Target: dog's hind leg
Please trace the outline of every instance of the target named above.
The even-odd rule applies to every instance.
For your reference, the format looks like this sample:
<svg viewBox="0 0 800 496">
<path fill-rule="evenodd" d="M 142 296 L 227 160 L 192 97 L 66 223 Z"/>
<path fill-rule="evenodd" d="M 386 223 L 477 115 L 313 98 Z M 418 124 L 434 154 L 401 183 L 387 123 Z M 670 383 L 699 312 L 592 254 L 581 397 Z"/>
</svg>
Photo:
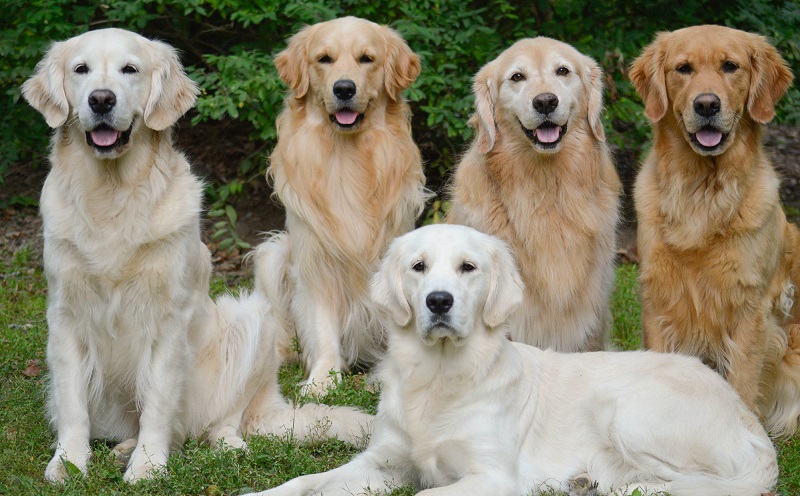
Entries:
<svg viewBox="0 0 800 496">
<path fill-rule="evenodd" d="M 767 429 L 772 435 L 781 436 L 790 436 L 795 434 L 800 426 L 800 325 L 795 324 L 784 327 L 788 340 L 788 345 L 779 366 L 772 405 L 767 417 Z"/>
</svg>

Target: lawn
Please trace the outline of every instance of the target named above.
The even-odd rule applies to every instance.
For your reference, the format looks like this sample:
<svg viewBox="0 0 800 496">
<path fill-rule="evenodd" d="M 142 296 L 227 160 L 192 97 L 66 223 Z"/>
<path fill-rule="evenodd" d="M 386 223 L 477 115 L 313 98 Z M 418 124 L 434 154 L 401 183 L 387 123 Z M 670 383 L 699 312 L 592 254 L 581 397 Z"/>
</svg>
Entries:
<svg viewBox="0 0 800 496">
<path fill-rule="evenodd" d="M 43 480 L 44 469 L 52 454 L 53 437 L 44 414 L 45 391 L 47 371 L 45 361 L 46 324 L 45 320 L 46 288 L 38 255 L 31 248 L 23 248 L 12 254 L 0 252 L 0 494 L 17 495 L 34 494 L 49 495 L 132 494 L 173 495 L 182 494 L 205 495 L 235 495 L 254 490 L 263 490 L 302 474 L 330 469 L 347 461 L 356 451 L 342 443 L 333 441 L 311 448 L 298 447 L 286 438 L 268 437 L 251 437 L 249 452 L 226 451 L 191 440 L 169 459 L 168 475 L 130 486 L 122 481 L 122 474 L 111 455 L 111 447 L 101 442 L 93 443 L 94 453 L 88 475 L 75 477 L 62 486 L 50 485 Z M 613 303 L 615 319 L 614 346 L 623 349 L 635 349 L 639 344 L 639 310 L 636 290 L 637 266 L 623 265 L 617 269 L 617 288 Z M 776 493 L 785 496 L 800 494 L 800 435 L 788 440 L 776 441 L 782 473 Z M 356 405 L 373 411 L 377 403 L 377 396 L 361 387 L 362 377 L 348 377 L 325 401 L 332 403 Z M 298 393 L 296 385 L 303 373 L 297 366 L 285 366 L 280 374 L 286 395 L 296 399 Z M 212 285 L 216 293 L 224 290 L 226 285 L 222 277 L 216 277 Z M 397 496 L 414 494 L 406 486 L 391 493 Z"/>
</svg>

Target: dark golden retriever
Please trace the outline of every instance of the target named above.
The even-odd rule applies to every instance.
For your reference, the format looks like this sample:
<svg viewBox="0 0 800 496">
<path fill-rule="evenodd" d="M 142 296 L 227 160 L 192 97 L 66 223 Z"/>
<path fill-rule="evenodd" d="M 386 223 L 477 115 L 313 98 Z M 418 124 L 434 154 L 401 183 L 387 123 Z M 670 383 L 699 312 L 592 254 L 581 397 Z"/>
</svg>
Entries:
<svg viewBox="0 0 800 496">
<path fill-rule="evenodd" d="M 641 289 L 645 346 L 651 349 L 695 354 L 727 378 L 749 406 L 759 413 L 772 434 L 790 434 L 796 431 L 800 414 L 800 310 L 795 303 L 795 290 L 800 274 L 795 263 L 798 247 L 798 230 L 786 220 L 778 195 L 779 180 L 762 145 L 763 125 L 773 119 L 775 104 L 791 83 L 792 75 L 783 59 L 764 37 L 720 26 L 698 26 L 660 34 L 631 65 L 630 78 L 645 102 L 645 113 L 653 123 L 654 144 L 636 180 L 635 198 L 639 224 L 638 243 L 641 259 Z"/>
</svg>

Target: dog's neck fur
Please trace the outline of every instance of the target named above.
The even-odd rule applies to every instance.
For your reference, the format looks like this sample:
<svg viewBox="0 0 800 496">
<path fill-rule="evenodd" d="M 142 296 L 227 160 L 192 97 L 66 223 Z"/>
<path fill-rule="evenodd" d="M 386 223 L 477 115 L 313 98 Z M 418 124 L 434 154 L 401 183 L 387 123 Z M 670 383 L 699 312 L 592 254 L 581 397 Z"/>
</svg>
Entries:
<svg viewBox="0 0 800 496">
<path fill-rule="evenodd" d="M 278 131 L 281 137 L 270 159 L 269 175 L 273 180 L 276 194 L 287 208 L 315 230 L 315 234 L 324 239 L 326 246 L 335 248 L 353 258 L 364 258 L 375 261 L 391 238 L 412 228 L 409 219 L 416 218 L 424 202 L 423 187 L 424 182 L 419 151 L 412 141 L 407 105 L 403 102 L 388 102 L 385 112 L 372 106 L 362 122 L 360 131 L 346 134 L 335 131 L 327 116 L 306 99 L 301 102 L 289 100 L 287 107 L 278 119 Z M 343 236 L 326 234 L 362 230 L 361 235 Z M 353 246 L 354 240 L 372 240 L 368 246 Z M 417 190 L 416 194 L 407 193 L 408 188 Z"/>
<path fill-rule="evenodd" d="M 502 354 L 510 352 L 512 348 L 502 329 L 487 329 L 481 321 L 464 340 L 460 346 L 447 339 L 432 345 L 426 345 L 413 328 L 413 319 L 406 329 L 390 329 L 386 365 L 391 368 L 394 377 L 400 377 L 403 389 L 410 390 L 437 388 L 441 385 L 443 391 L 449 390 L 460 391 L 456 384 L 468 386 L 482 381 L 491 371 Z"/>
<path fill-rule="evenodd" d="M 709 243 L 709 237 L 729 230 L 746 231 L 763 225 L 764 217 L 771 214 L 778 204 L 778 178 L 760 147 L 763 131 L 762 126 L 745 114 L 739 122 L 734 141 L 726 151 L 716 156 L 703 156 L 696 153 L 683 135 L 683 125 L 669 112 L 654 130 L 654 150 L 650 153 L 653 160 L 659 157 L 655 170 L 657 184 L 660 191 L 659 204 L 667 241 L 685 250 Z M 756 210 L 742 208 L 746 204 L 760 207 Z M 760 201 L 747 201 L 758 197 Z"/>
<path fill-rule="evenodd" d="M 75 166 L 70 174 L 88 174 L 94 184 L 106 184 L 116 187 L 134 186 L 146 180 L 153 166 L 162 165 L 161 172 L 170 175 L 171 171 L 164 169 L 163 165 L 171 166 L 170 162 L 157 159 L 166 152 L 171 153 L 173 141 L 171 128 L 164 131 L 154 131 L 138 123 L 141 129 L 131 135 L 127 151 L 118 157 L 105 159 L 96 155 L 94 150 L 86 142 L 85 133 L 75 123 L 65 125 L 57 129 L 53 139 L 52 155 L 68 155 L 70 159 L 50 163 L 59 163 L 62 167 Z M 147 153 L 137 155 L 129 152 L 136 145 L 135 141 L 151 143 L 142 147 Z"/>
</svg>

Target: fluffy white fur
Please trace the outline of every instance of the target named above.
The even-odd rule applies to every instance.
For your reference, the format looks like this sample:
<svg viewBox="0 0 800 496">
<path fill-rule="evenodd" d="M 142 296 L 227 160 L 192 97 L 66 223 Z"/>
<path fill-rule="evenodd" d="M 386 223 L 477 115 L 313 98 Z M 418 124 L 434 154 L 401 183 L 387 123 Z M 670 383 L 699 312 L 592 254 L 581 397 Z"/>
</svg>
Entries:
<svg viewBox="0 0 800 496">
<path fill-rule="evenodd" d="M 257 256 L 272 259 L 269 271 L 285 271 L 286 279 L 278 285 L 259 285 L 271 298 L 281 321 L 289 325 L 287 336 L 298 335 L 308 373 L 307 385 L 312 392 L 323 393 L 331 382 L 331 371 L 337 373 L 355 365 L 369 367 L 376 361 L 385 345 L 384 331 L 377 319 L 368 293 L 368 280 L 391 239 L 412 229 L 424 203 L 424 182 L 420 154 L 411 137 L 410 112 L 401 92 L 412 84 L 420 70 L 419 60 L 398 33 L 386 27 L 352 16 L 308 26 L 292 37 L 287 48 L 274 59 L 279 72 L 291 90 L 277 124 L 279 140 L 270 158 L 269 174 L 274 182 L 275 193 L 286 208 L 286 235 L 275 237 L 260 246 Z M 282 341 L 281 350 L 288 349 L 288 339 Z"/>
<path fill-rule="evenodd" d="M 185 74 L 172 47 L 117 28 L 90 32 L 52 46 L 22 90 L 25 97 L 56 130 L 52 141 L 51 168 L 41 195 L 41 212 L 44 223 L 44 261 L 49 293 L 47 316 L 49 330 L 47 354 L 50 376 L 49 411 L 57 433 L 56 452 L 46 469 L 45 478 L 58 482 L 67 476 L 65 460 L 85 471 L 91 454 L 89 439 L 98 438 L 121 442 L 118 450 L 133 449 L 124 478 L 130 482 L 147 477 L 165 465 L 170 450 L 181 445 L 187 436 L 204 436 L 211 442 L 244 448 L 243 433 L 293 433 L 306 441 L 333 435 L 356 442 L 368 427 L 370 417 L 354 410 L 311 405 L 295 410 L 278 393 L 274 327 L 269 303 L 262 294 L 220 298 L 216 304 L 209 298 L 210 254 L 200 238 L 201 185 L 183 155 L 173 149 L 170 127 L 195 101 L 197 88 Z"/>
<path fill-rule="evenodd" d="M 630 495 L 635 489 L 667 491 L 674 496 L 742 495 L 757 496 L 771 488 L 778 476 L 775 450 L 755 415 L 746 407 L 728 383 L 693 357 L 647 352 L 562 354 L 508 341 L 507 319 L 523 299 L 522 284 L 508 246 L 498 239 L 462 226 L 427 226 L 393 241 L 372 284 L 372 295 L 390 316 L 388 355 L 381 367 L 382 392 L 373 435 L 367 450 L 347 464 L 328 472 L 300 477 L 261 494 L 271 496 L 376 494 L 401 484 L 412 483 L 426 495 L 525 495 L 549 489 L 568 491 L 575 481 L 597 481 L 599 491 Z M 436 303 L 443 291 L 451 295 L 450 307 Z"/>
</svg>

